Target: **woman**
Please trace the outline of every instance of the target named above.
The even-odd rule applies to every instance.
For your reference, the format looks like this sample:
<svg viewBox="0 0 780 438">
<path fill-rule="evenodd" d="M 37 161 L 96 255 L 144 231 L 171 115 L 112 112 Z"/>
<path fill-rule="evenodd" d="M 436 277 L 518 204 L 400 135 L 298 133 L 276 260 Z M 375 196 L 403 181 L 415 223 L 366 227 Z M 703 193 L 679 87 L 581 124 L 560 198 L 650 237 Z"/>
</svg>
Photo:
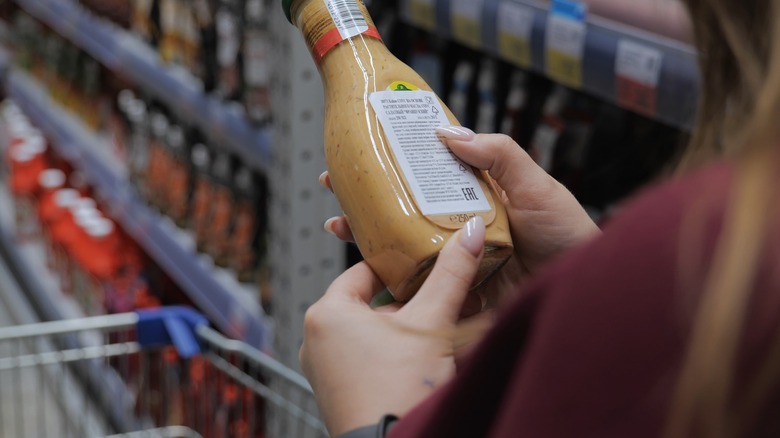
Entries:
<svg viewBox="0 0 780 438">
<path fill-rule="evenodd" d="M 677 177 L 648 190 L 623 207 L 601 234 L 567 191 L 536 167 L 524 152 L 504 136 L 474 134 L 462 127 L 439 129 L 439 134 L 460 158 L 489 172 L 503 189 L 517 253 L 495 281 L 489 295 L 506 295 L 482 339 L 468 350 L 460 348 L 465 334 L 481 333 L 486 317 L 459 320 L 482 250 L 485 226 L 476 219 L 448 242 L 427 282 L 407 305 L 370 309 L 369 302 L 382 286 L 366 264 L 358 264 L 339 277 L 307 314 L 301 357 L 303 369 L 312 384 L 327 427 L 333 436 L 446 437 L 690 437 L 780 436 L 780 294 L 778 198 L 778 169 L 780 90 L 780 0 L 686 0 L 701 56 L 701 98 L 696 130 Z M 347 221 L 338 217 L 325 225 L 338 236 L 349 239 Z"/>
</svg>

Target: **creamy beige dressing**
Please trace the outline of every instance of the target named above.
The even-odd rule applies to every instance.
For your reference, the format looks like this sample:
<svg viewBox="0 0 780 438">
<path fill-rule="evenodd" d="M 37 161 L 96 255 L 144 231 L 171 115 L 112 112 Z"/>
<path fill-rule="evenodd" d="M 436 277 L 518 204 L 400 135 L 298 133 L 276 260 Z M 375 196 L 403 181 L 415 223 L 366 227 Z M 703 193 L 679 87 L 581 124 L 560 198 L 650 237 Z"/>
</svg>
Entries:
<svg viewBox="0 0 780 438">
<path fill-rule="evenodd" d="M 370 93 L 386 90 L 391 83 L 402 80 L 426 91 L 432 90 L 415 71 L 392 55 L 381 40 L 361 34 L 341 42 L 327 52 L 318 64 L 325 89 L 325 156 L 334 192 L 347 217 L 359 248 L 364 258 L 388 288 L 396 300 L 405 301 L 412 297 L 427 276 L 445 242 L 475 214 L 482 215 L 487 226 L 485 254 L 474 285 L 483 283 L 507 261 L 513 251 L 506 212 L 488 178 L 485 172 L 475 172 L 492 208 L 487 212 L 443 215 L 427 217 L 422 215 L 409 188 L 407 180 L 396 160 L 369 99 Z M 310 29 L 322 34 L 322 19 L 330 19 L 324 1 L 300 0 L 292 3 L 294 22 L 303 32 L 311 48 L 316 41 Z M 442 102 L 449 121 L 455 126 L 459 123 Z"/>
</svg>

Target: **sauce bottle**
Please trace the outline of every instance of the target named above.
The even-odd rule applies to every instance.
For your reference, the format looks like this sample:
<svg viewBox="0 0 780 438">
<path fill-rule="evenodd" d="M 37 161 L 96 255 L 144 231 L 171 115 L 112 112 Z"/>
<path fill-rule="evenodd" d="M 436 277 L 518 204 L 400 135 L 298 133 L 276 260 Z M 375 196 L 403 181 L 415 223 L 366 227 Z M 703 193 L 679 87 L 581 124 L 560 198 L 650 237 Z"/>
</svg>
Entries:
<svg viewBox="0 0 780 438">
<path fill-rule="evenodd" d="M 506 262 L 512 253 L 512 245 L 506 213 L 486 173 L 477 171 L 456 158 L 435 135 L 435 128 L 444 125 L 458 125 L 458 121 L 418 73 L 391 54 L 384 44 L 361 0 L 282 0 L 288 19 L 301 30 L 320 72 L 325 91 L 325 156 L 334 192 L 350 223 L 354 236 L 364 258 L 398 301 L 406 301 L 417 291 L 431 270 L 444 243 L 472 217 L 480 215 L 486 223 L 485 253 L 474 286 L 478 287 Z"/>
</svg>

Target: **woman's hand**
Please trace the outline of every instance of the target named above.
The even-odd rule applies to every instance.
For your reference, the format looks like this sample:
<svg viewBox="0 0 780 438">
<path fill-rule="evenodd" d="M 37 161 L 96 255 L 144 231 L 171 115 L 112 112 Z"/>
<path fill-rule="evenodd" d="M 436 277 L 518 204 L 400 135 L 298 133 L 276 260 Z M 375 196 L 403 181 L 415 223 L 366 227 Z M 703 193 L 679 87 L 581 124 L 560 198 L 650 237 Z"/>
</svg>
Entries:
<svg viewBox="0 0 780 438">
<path fill-rule="evenodd" d="M 476 134 L 467 128 L 453 126 L 437 128 L 437 133 L 444 142 L 459 158 L 478 169 L 487 170 L 490 176 L 503 191 L 501 195 L 507 211 L 517 260 L 532 273 L 559 254 L 599 233 L 599 229 L 570 191 L 535 163 L 531 157 L 508 136 L 499 134 Z"/>
<path fill-rule="evenodd" d="M 321 414 L 331 435 L 336 436 L 357 428 L 376 423 L 385 414 L 403 415 L 453 376 L 455 369 L 455 354 L 452 335 L 482 256 L 485 234 L 484 222 L 476 216 L 444 246 L 430 275 L 415 296 L 406 305 L 391 305 L 375 309 L 370 308 L 372 297 L 385 287 L 366 263 L 359 263 L 345 272 L 332 283 L 323 297 L 308 309 L 304 322 L 304 341 L 300 351 L 301 366 L 313 388 Z"/>
</svg>

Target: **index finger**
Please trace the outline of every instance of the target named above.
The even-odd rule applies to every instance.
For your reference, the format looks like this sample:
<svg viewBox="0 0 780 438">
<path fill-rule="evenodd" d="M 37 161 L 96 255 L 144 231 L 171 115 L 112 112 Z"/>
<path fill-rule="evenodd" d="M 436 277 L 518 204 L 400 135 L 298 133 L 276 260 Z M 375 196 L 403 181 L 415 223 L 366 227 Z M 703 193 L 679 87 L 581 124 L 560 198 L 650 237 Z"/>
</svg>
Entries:
<svg viewBox="0 0 780 438">
<path fill-rule="evenodd" d="M 385 288 L 384 284 L 364 260 L 348 269 L 333 281 L 324 294 L 323 299 L 335 299 L 352 301 L 356 301 L 369 306 L 374 296 Z"/>
</svg>

